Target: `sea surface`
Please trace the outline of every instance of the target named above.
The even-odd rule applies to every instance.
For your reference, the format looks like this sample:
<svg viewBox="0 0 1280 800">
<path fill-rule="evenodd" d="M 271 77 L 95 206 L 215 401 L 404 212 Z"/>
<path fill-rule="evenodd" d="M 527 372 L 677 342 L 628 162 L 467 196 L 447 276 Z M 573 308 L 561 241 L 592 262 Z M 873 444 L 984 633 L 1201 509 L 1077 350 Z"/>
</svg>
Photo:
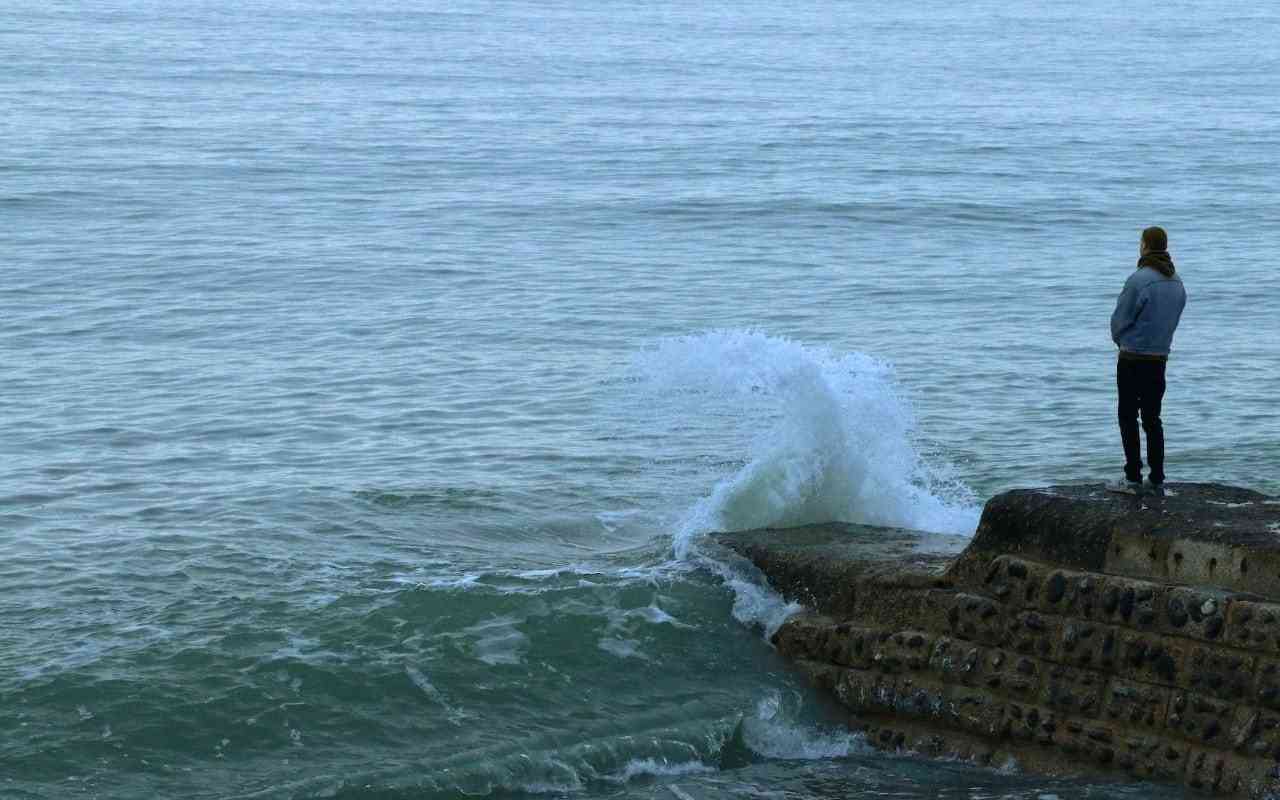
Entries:
<svg viewBox="0 0 1280 800">
<path fill-rule="evenodd" d="M 707 543 L 706 532 L 836 520 L 971 535 L 985 498 L 1010 488 L 1120 475 L 1109 314 L 1147 224 L 1164 225 L 1190 298 L 1168 370 L 1169 480 L 1217 480 L 1280 493 L 1280 7 L 1259 2 L 761 2 L 757 0 L 245 1 L 5 0 L 0 26 L 0 798 L 84 798 L 542 798 L 1028 800 L 1180 797 L 1176 790 L 1037 778 L 1017 769 L 873 753 L 770 647 L 766 637 L 793 609 Z"/>
</svg>

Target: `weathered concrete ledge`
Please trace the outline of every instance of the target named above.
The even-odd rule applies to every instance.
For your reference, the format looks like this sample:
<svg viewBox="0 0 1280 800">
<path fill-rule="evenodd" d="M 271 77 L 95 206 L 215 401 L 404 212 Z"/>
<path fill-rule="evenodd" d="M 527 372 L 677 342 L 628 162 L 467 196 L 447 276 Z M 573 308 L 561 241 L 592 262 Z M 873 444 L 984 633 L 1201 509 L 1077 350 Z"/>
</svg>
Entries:
<svg viewBox="0 0 1280 800">
<path fill-rule="evenodd" d="M 811 609 L 783 624 L 773 643 L 850 711 L 850 724 L 877 746 L 998 763 L 1014 758 L 1024 769 L 1055 774 L 1121 773 L 1229 797 L 1264 798 L 1280 792 L 1280 501 L 1243 489 L 1207 484 L 1173 484 L 1164 499 L 1108 494 L 1097 484 L 1008 492 L 989 500 L 976 534 L 958 554 L 953 539 L 914 532 L 841 525 L 722 534 L 719 540 L 755 563 L 779 591 Z"/>
</svg>

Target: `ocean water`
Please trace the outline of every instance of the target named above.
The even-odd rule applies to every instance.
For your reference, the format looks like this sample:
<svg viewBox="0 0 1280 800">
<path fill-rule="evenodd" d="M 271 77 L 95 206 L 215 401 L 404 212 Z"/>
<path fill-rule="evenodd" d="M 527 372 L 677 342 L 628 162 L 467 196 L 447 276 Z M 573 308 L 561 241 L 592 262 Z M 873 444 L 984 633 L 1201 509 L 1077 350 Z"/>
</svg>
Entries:
<svg viewBox="0 0 1280 800">
<path fill-rule="evenodd" d="M 1176 797 L 1176 790 L 1036 778 L 1016 767 L 928 761 L 871 752 L 768 645 L 766 635 L 793 609 L 705 541 L 707 531 L 838 520 L 969 535 L 985 498 L 1008 488 L 1119 475 L 1108 317 L 1145 225 L 1163 224 L 1191 297 L 1170 363 L 1166 413 L 1170 480 L 1220 480 L 1280 493 L 1280 330 L 1273 265 L 1280 224 L 1280 11 L 1265 3 L 834 2 L 417 2 L 8 0 L 0 11 L 0 664 L 0 798 L 936 798 L 952 800 Z"/>
</svg>

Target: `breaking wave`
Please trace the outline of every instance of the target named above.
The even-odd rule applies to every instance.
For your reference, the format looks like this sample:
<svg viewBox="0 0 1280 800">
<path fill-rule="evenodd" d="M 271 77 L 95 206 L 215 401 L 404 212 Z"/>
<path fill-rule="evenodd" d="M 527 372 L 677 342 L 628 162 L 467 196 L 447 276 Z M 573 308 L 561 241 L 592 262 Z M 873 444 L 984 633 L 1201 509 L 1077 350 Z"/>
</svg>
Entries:
<svg viewBox="0 0 1280 800">
<path fill-rule="evenodd" d="M 834 521 L 917 529 L 966 536 L 975 529 L 980 510 L 972 493 L 949 474 L 945 465 L 927 462 L 919 452 L 912 409 L 895 380 L 891 364 L 863 353 L 844 354 L 753 331 L 715 331 L 662 340 L 634 358 L 634 382 L 646 402 L 675 424 L 694 425 L 745 450 L 745 459 L 718 479 L 709 493 L 692 504 L 677 524 L 673 542 L 676 557 L 685 558 L 698 537 L 706 532 L 794 526 Z"/>
</svg>

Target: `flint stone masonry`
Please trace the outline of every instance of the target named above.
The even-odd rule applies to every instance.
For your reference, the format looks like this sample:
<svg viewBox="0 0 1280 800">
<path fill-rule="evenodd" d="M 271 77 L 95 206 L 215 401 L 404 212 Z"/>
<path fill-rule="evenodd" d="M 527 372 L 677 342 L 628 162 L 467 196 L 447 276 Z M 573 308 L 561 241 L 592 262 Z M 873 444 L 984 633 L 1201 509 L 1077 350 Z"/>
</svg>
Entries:
<svg viewBox="0 0 1280 800">
<path fill-rule="evenodd" d="M 755 564 L 778 591 L 809 609 L 785 622 L 772 638 L 776 647 L 848 710 L 850 725 L 878 747 L 1002 764 L 1012 757 L 1026 770 L 1055 774 L 1124 774 L 1137 779 L 1181 783 L 1195 791 L 1219 796 L 1258 799 L 1280 795 L 1280 501 L 1247 490 L 1212 484 L 1172 484 L 1165 498 L 1107 494 L 1099 484 L 1007 492 L 989 500 L 972 540 L 901 530 L 839 524 L 721 534 L 718 541 Z"/>
</svg>

